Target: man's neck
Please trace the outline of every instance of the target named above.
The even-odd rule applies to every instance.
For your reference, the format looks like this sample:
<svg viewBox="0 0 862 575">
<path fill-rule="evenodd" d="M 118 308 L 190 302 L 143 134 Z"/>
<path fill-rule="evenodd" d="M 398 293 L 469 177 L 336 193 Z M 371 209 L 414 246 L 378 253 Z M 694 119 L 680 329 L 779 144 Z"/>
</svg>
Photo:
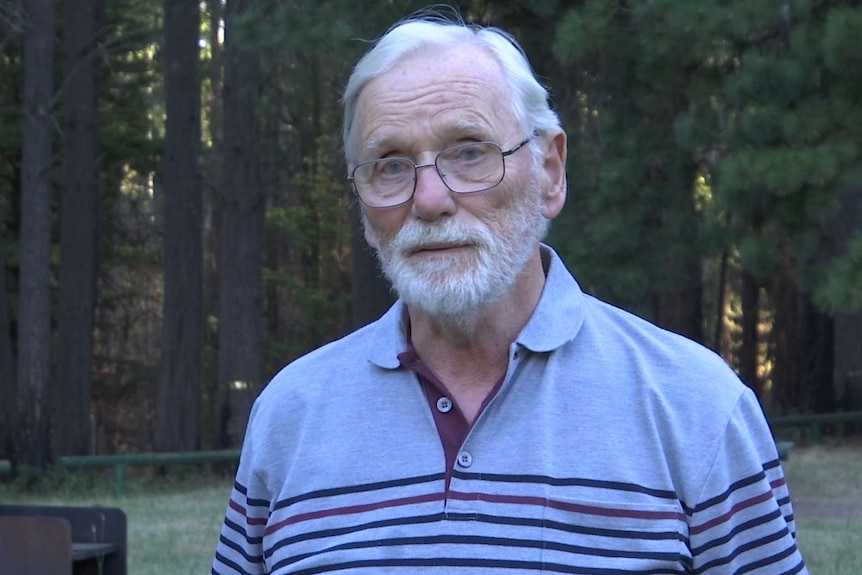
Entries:
<svg viewBox="0 0 862 575">
<path fill-rule="evenodd" d="M 483 393 L 488 393 L 507 370 L 509 348 L 531 316 L 540 298 L 545 278 L 541 257 L 537 249 L 536 255 L 529 260 L 508 292 L 502 297 L 466 320 L 462 317 L 449 321 L 445 318 L 432 317 L 420 310 L 408 306 L 411 329 L 411 340 L 420 358 L 443 382 L 458 399 L 459 390 L 466 395 L 484 398 Z"/>
</svg>

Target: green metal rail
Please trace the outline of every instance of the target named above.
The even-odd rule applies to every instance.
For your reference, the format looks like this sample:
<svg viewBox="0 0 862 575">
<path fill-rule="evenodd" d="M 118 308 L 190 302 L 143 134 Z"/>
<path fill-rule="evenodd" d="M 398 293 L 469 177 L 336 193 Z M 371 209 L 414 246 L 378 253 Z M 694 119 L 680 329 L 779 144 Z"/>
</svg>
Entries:
<svg viewBox="0 0 862 575">
<path fill-rule="evenodd" d="M 804 414 L 790 415 L 770 418 L 769 422 L 773 430 L 785 428 L 799 428 L 806 429 L 812 442 L 819 443 L 823 437 L 823 428 L 827 426 L 842 426 L 848 423 L 862 423 L 862 411 L 847 411 L 825 414 Z"/>
<path fill-rule="evenodd" d="M 115 493 L 120 496 L 124 492 L 126 475 L 128 466 L 164 466 L 182 464 L 222 463 L 238 463 L 240 450 L 219 450 L 217 451 L 203 451 L 180 453 L 148 453 L 84 456 L 64 456 L 58 458 L 56 465 L 64 469 L 84 468 L 113 467 Z"/>
<path fill-rule="evenodd" d="M 165 466 L 183 464 L 238 463 L 240 450 L 217 450 L 180 453 L 147 453 L 83 456 L 67 456 L 59 457 L 55 463 L 56 468 L 70 469 L 83 468 L 113 468 L 115 494 L 120 495 L 124 493 L 127 470 L 129 466 Z M 7 460 L 0 460 L 0 476 L 11 474 L 11 463 Z"/>
</svg>

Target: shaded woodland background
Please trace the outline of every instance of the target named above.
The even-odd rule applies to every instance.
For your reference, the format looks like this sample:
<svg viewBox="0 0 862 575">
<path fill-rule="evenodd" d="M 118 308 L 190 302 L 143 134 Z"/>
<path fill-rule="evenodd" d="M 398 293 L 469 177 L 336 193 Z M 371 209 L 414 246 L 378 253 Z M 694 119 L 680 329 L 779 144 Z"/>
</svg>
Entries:
<svg viewBox="0 0 862 575">
<path fill-rule="evenodd" d="M 43 467 L 59 455 L 237 447 L 252 400 L 283 364 L 376 318 L 392 301 L 361 238 L 340 149 L 340 91 L 356 60 L 392 22 L 425 6 L 426 2 L 331 0 L 76 0 L 0 0 L 0 459 Z M 570 136 L 569 201 L 550 238 L 587 291 L 705 344 L 720 352 L 758 394 L 768 414 L 862 409 L 862 2 L 829 0 L 642 0 L 479 0 L 449 3 L 469 20 L 504 27 L 518 38 L 550 92 Z"/>
</svg>

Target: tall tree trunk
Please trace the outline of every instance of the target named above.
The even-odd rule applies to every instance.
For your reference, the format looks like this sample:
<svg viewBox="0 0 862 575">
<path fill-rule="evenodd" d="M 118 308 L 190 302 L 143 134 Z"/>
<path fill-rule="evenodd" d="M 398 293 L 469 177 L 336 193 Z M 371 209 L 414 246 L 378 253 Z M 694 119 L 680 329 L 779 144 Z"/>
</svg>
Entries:
<svg viewBox="0 0 862 575">
<path fill-rule="evenodd" d="M 3 240 L 4 231 L 2 223 L 4 220 L 3 205 L 0 201 L 0 459 L 15 459 L 14 442 L 14 434 L 17 427 L 17 391 L 11 332 L 9 300 L 7 288 Z"/>
<path fill-rule="evenodd" d="M 358 201 L 351 203 L 351 232 L 352 264 L 353 273 L 351 294 L 352 302 L 352 327 L 357 329 L 377 319 L 390 307 L 394 300 L 394 295 L 387 281 L 383 276 L 377 263 L 376 258 L 364 238 Z"/>
<path fill-rule="evenodd" d="M 27 5 L 24 57 L 22 155 L 20 265 L 18 341 L 18 393 L 22 436 L 19 451 L 22 463 L 42 467 L 50 461 L 50 405 L 48 395 L 50 356 L 50 275 L 51 213 L 50 208 L 53 123 L 51 105 L 54 89 L 54 11 L 53 0 L 31 0 Z"/>
<path fill-rule="evenodd" d="M 265 203 L 260 168 L 258 110 L 260 84 L 260 56 L 239 27 L 253 5 L 253 0 L 227 0 L 225 7 L 225 73 L 223 90 L 224 120 L 224 173 L 222 191 L 222 233 L 220 267 L 219 378 L 222 412 L 220 440 L 226 446 L 237 446 L 241 442 L 252 402 L 263 385 L 262 250 L 262 239 Z"/>
<path fill-rule="evenodd" d="M 658 291 L 658 306 L 657 321 L 662 327 L 685 336 L 699 342 L 703 342 L 702 309 L 702 295 L 703 295 L 700 265 L 696 257 L 688 261 L 669 263 L 682 280 L 678 289 Z"/>
<path fill-rule="evenodd" d="M 775 403 L 784 410 L 795 410 L 804 407 L 799 404 L 798 385 L 799 381 L 798 330 L 798 292 L 792 279 L 785 276 L 779 276 L 773 280 L 771 292 L 774 304 L 774 322 L 771 335 L 771 355 L 774 366 L 772 396 Z"/>
<path fill-rule="evenodd" d="M 862 311 L 853 314 L 847 313 L 837 315 L 834 320 L 835 334 L 835 340 L 833 360 L 834 364 L 834 384 L 838 410 L 862 410 L 862 353 L 858 350 L 862 350 Z"/>
<path fill-rule="evenodd" d="M 758 330 L 760 309 L 759 302 L 759 286 L 755 278 L 747 271 L 741 270 L 740 292 L 742 312 L 742 328 L 741 343 L 739 353 L 739 371 L 741 379 L 759 395 L 761 391 L 761 383 L 758 376 L 759 338 Z"/>
<path fill-rule="evenodd" d="M 97 93 L 98 68 L 97 43 L 98 22 L 100 11 L 99 0 L 80 0 L 64 2 L 65 84 L 63 95 L 64 125 L 65 187 L 63 196 L 61 226 L 61 256 L 59 274 L 58 343 L 63 352 L 58 354 L 56 380 L 52 390 L 53 408 L 52 441 L 55 455 L 84 455 L 91 451 L 91 432 L 90 425 L 93 339 L 97 283 L 98 207 L 99 197 L 98 184 L 99 160 Z"/>
<path fill-rule="evenodd" d="M 841 410 L 862 410 L 862 333 L 862 309 L 854 312 L 836 313 L 834 319 L 834 348 L 833 355 L 834 377 L 834 386 L 837 408 Z M 841 199 L 841 208 L 833 221 L 827 224 L 827 233 L 831 240 L 833 251 L 829 254 L 832 258 L 846 256 L 849 242 L 856 234 L 862 233 L 862 186 L 849 190 Z"/>
<path fill-rule="evenodd" d="M 817 413 L 829 413 L 835 410 L 834 377 L 834 321 L 830 316 L 816 309 L 809 296 L 806 294 L 800 297 L 800 305 L 799 356 L 803 359 L 800 363 L 800 400 L 807 408 Z"/>
<path fill-rule="evenodd" d="M 202 177 L 203 206 L 204 270 L 203 314 L 205 318 L 218 317 L 219 299 L 219 273 L 221 222 L 221 207 L 219 194 L 222 184 L 222 154 L 223 128 L 221 98 L 223 78 L 222 37 L 223 6 L 221 0 L 207 0 L 208 34 L 208 43 L 211 59 L 207 68 L 208 90 L 204 96 L 204 108 L 210 144 Z M 202 408 L 203 440 L 205 447 L 209 448 L 214 444 L 219 410 L 219 398 L 216 353 L 218 346 L 218 328 L 214 323 L 207 321 L 204 325 L 203 349 L 206 359 L 203 363 L 202 384 Z"/>
<path fill-rule="evenodd" d="M 668 204 L 662 207 L 661 234 L 666 240 L 667 251 L 672 254 L 664 264 L 664 282 L 657 292 L 658 307 L 656 317 L 659 324 L 668 329 L 699 342 L 704 342 L 703 323 L 703 285 L 701 256 L 697 248 L 700 244 L 699 229 L 701 216 L 695 206 L 693 185 L 697 172 L 697 166 L 686 151 L 669 151 L 658 161 L 664 164 L 664 169 L 654 170 L 655 185 L 667 190 Z"/>
<path fill-rule="evenodd" d="M 836 313 L 834 317 L 834 335 L 833 364 L 835 371 L 833 375 L 835 399 L 837 409 L 848 411 L 862 410 L 862 332 L 862 309 L 854 312 L 846 312 Z M 825 231 L 831 248 L 827 257 L 833 258 L 846 256 L 850 241 L 855 234 L 862 233 L 862 186 L 848 190 L 840 197 L 841 207 L 834 219 L 825 225 Z"/>
<path fill-rule="evenodd" d="M 157 409 L 156 443 L 159 449 L 165 451 L 190 451 L 199 448 L 200 428 L 200 403 L 203 257 L 202 252 L 202 198 L 198 164 L 200 152 L 200 86 L 198 76 L 198 41 L 200 30 L 200 11 L 197 3 L 184 0 L 164 0 L 165 23 L 164 64 L 166 115 L 165 151 L 163 160 L 165 236 L 163 246 L 164 291 L 161 363 Z"/>
</svg>

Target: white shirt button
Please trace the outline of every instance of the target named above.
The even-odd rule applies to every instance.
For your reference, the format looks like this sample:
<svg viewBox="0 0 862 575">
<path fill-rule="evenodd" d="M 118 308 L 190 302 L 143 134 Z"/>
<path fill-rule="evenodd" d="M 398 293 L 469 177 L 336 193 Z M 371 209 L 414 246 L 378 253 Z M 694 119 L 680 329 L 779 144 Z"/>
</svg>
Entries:
<svg viewBox="0 0 862 575">
<path fill-rule="evenodd" d="M 436 401 L 436 406 L 439 412 L 443 413 L 447 413 L 451 411 L 453 407 L 453 403 L 449 398 L 445 397 L 441 397 Z"/>
<path fill-rule="evenodd" d="M 458 463 L 463 467 L 467 468 L 471 466 L 473 461 L 472 455 L 466 451 L 462 451 L 458 456 Z"/>
</svg>

